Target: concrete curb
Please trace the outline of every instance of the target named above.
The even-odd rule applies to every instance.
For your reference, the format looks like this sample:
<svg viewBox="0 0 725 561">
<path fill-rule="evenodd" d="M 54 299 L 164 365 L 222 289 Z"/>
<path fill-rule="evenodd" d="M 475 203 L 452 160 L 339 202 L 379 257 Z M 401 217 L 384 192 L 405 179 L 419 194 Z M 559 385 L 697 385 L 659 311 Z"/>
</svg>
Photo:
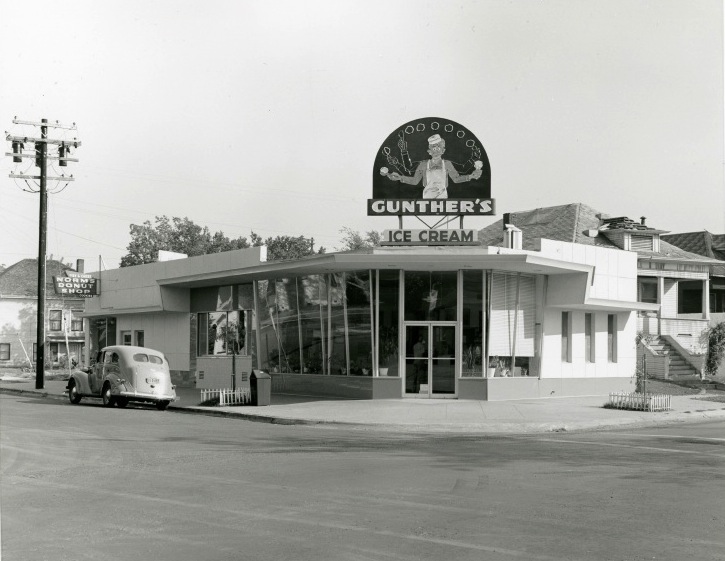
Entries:
<svg viewBox="0 0 725 561">
<path fill-rule="evenodd" d="M 403 432 L 413 434 L 439 434 L 448 433 L 490 435 L 517 435 L 548 434 L 566 432 L 588 432 L 645 427 L 658 427 L 691 422 L 706 422 L 712 420 L 725 419 L 725 403 L 720 409 L 696 409 L 680 412 L 641 413 L 640 417 L 632 418 L 598 420 L 547 422 L 524 421 L 518 422 L 503 421 L 499 422 L 447 424 L 407 424 L 380 422 L 372 422 L 363 423 L 351 421 L 286 417 L 271 415 L 246 413 L 234 410 L 224 410 L 208 407 L 193 406 L 183 407 L 170 404 L 167 410 L 176 413 L 203 415 L 207 416 L 237 419 L 252 422 L 282 425 L 293 425 L 327 427 L 343 427 L 352 429 L 385 432 Z M 46 390 L 24 389 L 0 387 L 0 394 L 8 394 L 47 399 L 68 400 L 67 396 Z M 657 415 L 652 417 L 645 417 L 645 415 Z"/>
</svg>

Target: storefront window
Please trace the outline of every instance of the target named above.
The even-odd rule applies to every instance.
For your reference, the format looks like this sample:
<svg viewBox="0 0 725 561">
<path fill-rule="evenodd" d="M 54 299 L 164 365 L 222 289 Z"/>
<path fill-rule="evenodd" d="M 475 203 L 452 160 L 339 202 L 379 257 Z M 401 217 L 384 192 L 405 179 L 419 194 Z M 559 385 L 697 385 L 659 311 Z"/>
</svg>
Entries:
<svg viewBox="0 0 725 561">
<path fill-rule="evenodd" d="M 378 347 L 379 367 L 387 370 L 387 376 L 399 376 L 398 366 L 399 318 L 399 295 L 400 271 L 380 270 L 378 274 L 379 293 L 378 297 L 379 329 Z"/>
<path fill-rule="evenodd" d="M 483 377 L 483 336 L 484 332 L 483 319 L 483 271 L 463 271 L 462 333 L 462 339 L 463 349 L 461 375 L 465 377 Z"/>
<path fill-rule="evenodd" d="M 232 311 L 230 312 L 202 312 L 197 315 L 197 331 L 198 343 L 197 352 L 198 356 L 213 356 L 233 354 L 248 354 L 245 346 L 246 338 L 246 315 L 244 311 Z"/>
<path fill-rule="evenodd" d="M 345 274 L 345 308 L 347 320 L 347 325 L 350 371 L 350 375 L 367 376 L 372 376 L 371 301 L 371 280 L 369 271 L 356 271 Z"/>
<path fill-rule="evenodd" d="M 313 374 L 324 374 L 327 342 L 327 313 L 328 309 L 327 294 L 327 283 L 324 275 L 311 275 L 300 278 L 300 324 L 302 347 L 303 372 Z"/>
<path fill-rule="evenodd" d="M 362 271 L 258 281 L 258 301 L 260 321 L 261 367 L 272 372 L 372 376 L 371 299 L 370 271 Z"/>
<path fill-rule="evenodd" d="M 405 321 L 456 321 L 457 287 L 457 272 L 453 271 L 443 272 L 424 272 L 406 271 L 405 276 Z"/>
<path fill-rule="evenodd" d="M 279 372 L 279 346 L 277 328 L 277 315 L 275 281 L 262 280 L 257 283 L 258 299 L 257 313 L 259 320 L 260 339 L 259 360 L 262 369 L 272 372 Z"/>
<path fill-rule="evenodd" d="M 490 276 L 489 323 L 489 352 L 488 377 L 524 377 L 532 374 L 535 352 L 535 318 L 536 310 L 535 297 L 536 285 L 534 277 L 520 274 L 494 272 Z"/>
<path fill-rule="evenodd" d="M 292 373 L 301 373 L 300 346 L 300 336 L 298 320 L 298 295 L 296 279 L 276 279 L 274 283 L 276 294 L 275 294 L 277 325 L 275 335 L 278 342 L 278 356 L 274 358 L 276 362 L 274 366 L 278 368 L 279 372 Z"/>
<path fill-rule="evenodd" d="M 344 272 L 327 275 L 329 290 L 329 307 L 327 353 L 327 366 L 326 373 L 333 375 L 345 375 L 347 371 L 345 328 L 345 324 L 347 317 L 345 276 Z"/>
<path fill-rule="evenodd" d="M 116 345 L 116 317 L 111 317 L 109 318 L 99 318 L 94 320 L 91 325 L 91 352 L 94 354 L 107 346 Z"/>
</svg>

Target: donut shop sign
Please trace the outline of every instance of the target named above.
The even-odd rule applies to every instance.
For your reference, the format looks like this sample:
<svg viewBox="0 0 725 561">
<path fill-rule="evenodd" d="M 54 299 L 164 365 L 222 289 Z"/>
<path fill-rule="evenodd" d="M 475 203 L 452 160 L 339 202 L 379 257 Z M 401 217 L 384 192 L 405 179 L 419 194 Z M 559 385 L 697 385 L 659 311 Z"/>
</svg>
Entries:
<svg viewBox="0 0 725 561">
<path fill-rule="evenodd" d="M 65 277 L 54 276 L 53 278 L 55 293 L 77 298 L 90 298 L 99 294 L 97 279 L 88 274 L 84 274 L 67 271 Z"/>
</svg>

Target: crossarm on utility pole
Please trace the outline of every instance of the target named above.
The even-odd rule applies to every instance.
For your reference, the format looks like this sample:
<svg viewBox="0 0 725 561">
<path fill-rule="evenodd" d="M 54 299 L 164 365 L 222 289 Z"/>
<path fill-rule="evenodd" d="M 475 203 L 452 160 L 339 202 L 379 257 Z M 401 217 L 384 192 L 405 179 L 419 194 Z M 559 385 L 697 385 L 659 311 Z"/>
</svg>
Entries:
<svg viewBox="0 0 725 561">
<path fill-rule="evenodd" d="M 8 134 L 5 139 L 9 141 L 23 142 L 23 143 L 27 142 L 39 144 L 70 145 L 77 147 L 81 146 L 82 143 L 76 139 L 68 140 L 53 139 L 45 138 L 41 138 L 22 136 L 15 136 Z"/>
</svg>

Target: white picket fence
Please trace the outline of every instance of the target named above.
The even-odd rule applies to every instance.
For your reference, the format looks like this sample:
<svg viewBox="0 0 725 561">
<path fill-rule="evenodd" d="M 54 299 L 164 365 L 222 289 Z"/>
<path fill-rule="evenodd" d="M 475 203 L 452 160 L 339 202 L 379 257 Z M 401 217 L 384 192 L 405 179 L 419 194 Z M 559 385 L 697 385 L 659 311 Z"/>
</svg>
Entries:
<svg viewBox="0 0 725 561">
<path fill-rule="evenodd" d="M 251 402 L 251 392 L 249 388 L 239 388 L 235 389 L 201 389 L 201 402 L 204 403 L 217 398 L 219 402 L 218 406 L 238 405 L 243 405 Z"/>
<path fill-rule="evenodd" d="M 609 406 L 613 408 L 620 409 L 638 410 L 647 411 L 665 411 L 671 409 L 671 396 L 662 394 L 653 394 L 631 393 L 619 392 L 619 393 L 609 393 Z"/>
</svg>

